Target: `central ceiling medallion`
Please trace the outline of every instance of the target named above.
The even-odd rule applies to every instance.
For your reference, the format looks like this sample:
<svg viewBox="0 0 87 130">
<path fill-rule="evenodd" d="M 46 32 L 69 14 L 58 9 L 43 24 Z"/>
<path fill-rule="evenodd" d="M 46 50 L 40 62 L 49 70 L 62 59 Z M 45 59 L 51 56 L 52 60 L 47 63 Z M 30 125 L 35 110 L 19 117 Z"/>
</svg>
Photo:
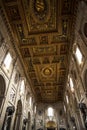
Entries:
<svg viewBox="0 0 87 130">
<path fill-rule="evenodd" d="M 53 74 L 53 69 L 50 67 L 47 67 L 43 68 L 41 72 L 44 77 L 51 77 Z"/>
</svg>

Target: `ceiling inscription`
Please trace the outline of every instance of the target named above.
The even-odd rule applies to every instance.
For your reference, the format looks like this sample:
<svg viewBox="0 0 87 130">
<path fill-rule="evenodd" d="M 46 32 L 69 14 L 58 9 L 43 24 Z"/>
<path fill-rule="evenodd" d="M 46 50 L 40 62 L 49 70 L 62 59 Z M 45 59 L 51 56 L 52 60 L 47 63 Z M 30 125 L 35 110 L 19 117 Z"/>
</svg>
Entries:
<svg viewBox="0 0 87 130">
<path fill-rule="evenodd" d="M 42 47 L 33 47 L 33 54 L 36 55 L 51 54 L 56 54 L 56 46 L 44 46 Z"/>
</svg>

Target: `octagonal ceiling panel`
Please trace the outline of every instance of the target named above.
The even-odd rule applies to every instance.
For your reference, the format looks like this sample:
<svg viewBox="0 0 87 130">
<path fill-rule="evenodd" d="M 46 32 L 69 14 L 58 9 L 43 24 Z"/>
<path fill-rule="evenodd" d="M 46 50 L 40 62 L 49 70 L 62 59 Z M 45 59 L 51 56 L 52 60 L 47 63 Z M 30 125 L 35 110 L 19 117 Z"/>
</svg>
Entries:
<svg viewBox="0 0 87 130">
<path fill-rule="evenodd" d="M 56 72 L 57 72 L 57 68 L 55 63 L 54 65 L 41 65 L 35 66 L 35 71 L 36 71 L 39 82 L 55 82 L 57 77 Z"/>
</svg>

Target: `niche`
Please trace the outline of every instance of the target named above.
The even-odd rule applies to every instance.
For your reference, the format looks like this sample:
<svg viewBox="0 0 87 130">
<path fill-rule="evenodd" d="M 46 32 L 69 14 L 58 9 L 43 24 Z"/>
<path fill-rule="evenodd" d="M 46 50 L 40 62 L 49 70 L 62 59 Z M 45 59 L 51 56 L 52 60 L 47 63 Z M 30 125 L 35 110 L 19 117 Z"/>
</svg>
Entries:
<svg viewBox="0 0 87 130">
<path fill-rule="evenodd" d="M 11 123 L 12 117 L 13 114 L 15 110 L 14 106 L 8 106 L 6 110 L 6 112 L 3 124 L 2 130 L 10 130 Z"/>
</svg>

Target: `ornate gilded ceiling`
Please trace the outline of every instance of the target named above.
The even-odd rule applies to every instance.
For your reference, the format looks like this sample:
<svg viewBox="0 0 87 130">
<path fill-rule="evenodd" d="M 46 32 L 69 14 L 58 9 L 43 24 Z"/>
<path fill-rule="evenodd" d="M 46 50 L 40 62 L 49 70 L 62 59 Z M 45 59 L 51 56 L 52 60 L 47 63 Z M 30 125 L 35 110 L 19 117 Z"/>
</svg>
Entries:
<svg viewBox="0 0 87 130">
<path fill-rule="evenodd" d="M 76 0 L 2 0 L 2 5 L 4 6 L 5 12 L 10 24 L 14 38 L 14 40 L 18 42 L 17 43 L 16 45 L 18 48 L 22 57 L 27 75 L 31 83 L 31 86 L 34 92 L 37 101 L 48 102 L 54 102 L 63 101 L 63 96 L 64 94 L 67 75 L 69 64 L 69 59 L 70 49 L 72 45 L 74 26 L 76 4 Z"/>
</svg>

